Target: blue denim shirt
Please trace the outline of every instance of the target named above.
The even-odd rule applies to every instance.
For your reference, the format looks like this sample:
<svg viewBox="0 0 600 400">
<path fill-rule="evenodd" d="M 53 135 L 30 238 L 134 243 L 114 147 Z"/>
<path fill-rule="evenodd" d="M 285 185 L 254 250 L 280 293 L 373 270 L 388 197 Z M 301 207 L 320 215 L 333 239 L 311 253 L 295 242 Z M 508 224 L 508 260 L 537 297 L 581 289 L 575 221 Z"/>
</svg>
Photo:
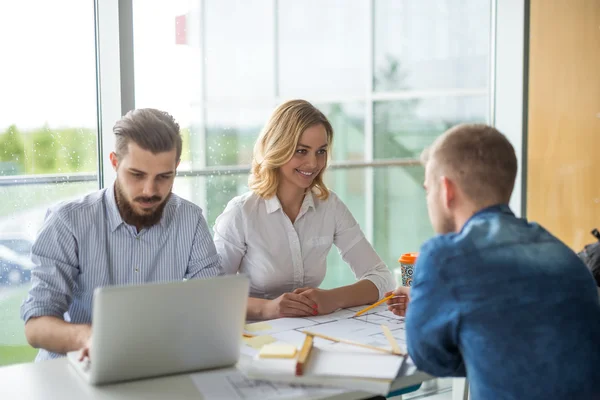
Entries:
<svg viewBox="0 0 600 400">
<path fill-rule="evenodd" d="M 574 252 L 540 226 L 515 217 L 506 205 L 486 208 L 472 217 L 459 233 L 436 236 L 423 245 L 416 264 L 410 303 L 406 318 L 408 352 L 419 369 L 436 376 L 468 376 L 473 399 L 600 399 L 600 305 L 594 281 L 590 273 Z"/>
</svg>

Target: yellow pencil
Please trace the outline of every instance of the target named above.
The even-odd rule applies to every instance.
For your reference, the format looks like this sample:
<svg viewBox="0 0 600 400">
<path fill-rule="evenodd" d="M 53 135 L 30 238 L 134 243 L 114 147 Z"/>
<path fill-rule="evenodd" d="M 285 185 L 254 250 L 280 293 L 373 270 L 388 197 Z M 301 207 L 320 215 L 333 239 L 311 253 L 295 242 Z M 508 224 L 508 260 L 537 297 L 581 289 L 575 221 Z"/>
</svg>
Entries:
<svg viewBox="0 0 600 400">
<path fill-rule="evenodd" d="M 391 295 L 386 297 L 373 304 L 372 305 L 365 308 L 356 313 L 354 316 L 355 317 L 359 316 L 368 311 L 391 299 L 395 297 L 397 295 L 393 294 Z"/>
</svg>

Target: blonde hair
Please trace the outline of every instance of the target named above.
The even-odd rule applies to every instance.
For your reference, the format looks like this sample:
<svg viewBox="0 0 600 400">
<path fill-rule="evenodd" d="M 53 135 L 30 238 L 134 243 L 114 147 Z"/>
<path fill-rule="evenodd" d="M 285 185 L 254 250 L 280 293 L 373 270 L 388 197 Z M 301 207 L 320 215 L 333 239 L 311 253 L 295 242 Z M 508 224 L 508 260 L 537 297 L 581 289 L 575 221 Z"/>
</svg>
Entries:
<svg viewBox="0 0 600 400">
<path fill-rule="evenodd" d="M 330 123 L 322 112 L 305 100 L 290 100 L 277 107 L 257 139 L 254 148 L 251 174 L 249 178 L 249 188 L 261 198 L 270 198 L 275 195 L 279 184 L 279 168 L 292 159 L 301 136 L 305 130 L 316 125 L 323 125 L 327 134 L 328 145 L 331 146 L 333 138 L 333 130 Z M 323 181 L 324 167 L 313 181 L 309 189 L 313 191 L 319 199 L 326 200 L 330 194 Z"/>
</svg>

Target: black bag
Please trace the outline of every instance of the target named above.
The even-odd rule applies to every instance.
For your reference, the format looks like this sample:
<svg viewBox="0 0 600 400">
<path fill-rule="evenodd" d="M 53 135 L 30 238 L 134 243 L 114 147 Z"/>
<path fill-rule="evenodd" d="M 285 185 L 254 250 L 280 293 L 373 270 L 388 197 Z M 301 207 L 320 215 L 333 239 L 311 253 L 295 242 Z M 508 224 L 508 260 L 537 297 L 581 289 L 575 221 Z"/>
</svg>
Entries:
<svg viewBox="0 0 600 400">
<path fill-rule="evenodd" d="M 585 246 L 583 250 L 577 254 L 581 259 L 591 271 L 594 278 L 598 287 L 600 287 L 600 233 L 596 228 L 591 232 L 598 241 L 594 243 Z"/>
</svg>

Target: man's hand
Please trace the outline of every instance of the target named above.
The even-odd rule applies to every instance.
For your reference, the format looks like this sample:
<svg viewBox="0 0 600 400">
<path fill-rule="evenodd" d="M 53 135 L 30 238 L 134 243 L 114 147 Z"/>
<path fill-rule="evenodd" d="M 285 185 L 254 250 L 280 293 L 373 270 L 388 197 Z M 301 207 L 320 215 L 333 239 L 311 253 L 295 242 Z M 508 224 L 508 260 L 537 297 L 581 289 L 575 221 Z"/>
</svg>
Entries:
<svg viewBox="0 0 600 400">
<path fill-rule="evenodd" d="M 89 360 L 91 360 L 90 354 L 91 356 L 92 337 L 90 336 L 86 342 L 84 346 L 80 351 L 79 361 L 83 361 L 86 357 Z"/>
<path fill-rule="evenodd" d="M 296 293 L 284 293 L 284 294 L 275 299 L 268 302 L 265 307 L 264 319 L 272 319 L 284 317 L 304 317 L 318 314 L 318 308 L 316 303 L 307 297 Z"/>
<path fill-rule="evenodd" d="M 80 325 L 78 332 L 78 341 L 80 344 L 80 352 L 79 361 L 83 361 L 86 358 L 91 361 L 91 354 L 92 338 L 91 336 L 92 332 L 91 325 Z"/>
<path fill-rule="evenodd" d="M 301 295 L 306 297 L 315 302 L 317 306 L 318 314 L 322 315 L 329 314 L 335 311 L 339 308 L 336 299 L 331 291 L 317 288 L 310 288 L 307 287 L 295 289 L 293 293 Z"/>
<path fill-rule="evenodd" d="M 397 296 L 387 301 L 388 306 L 388 310 L 396 315 L 404 317 L 406 313 L 410 299 L 410 288 L 401 286 L 396 289 L 385 294 L 385 297 L 389 296 L 393 294 Z"/>
</svg>

